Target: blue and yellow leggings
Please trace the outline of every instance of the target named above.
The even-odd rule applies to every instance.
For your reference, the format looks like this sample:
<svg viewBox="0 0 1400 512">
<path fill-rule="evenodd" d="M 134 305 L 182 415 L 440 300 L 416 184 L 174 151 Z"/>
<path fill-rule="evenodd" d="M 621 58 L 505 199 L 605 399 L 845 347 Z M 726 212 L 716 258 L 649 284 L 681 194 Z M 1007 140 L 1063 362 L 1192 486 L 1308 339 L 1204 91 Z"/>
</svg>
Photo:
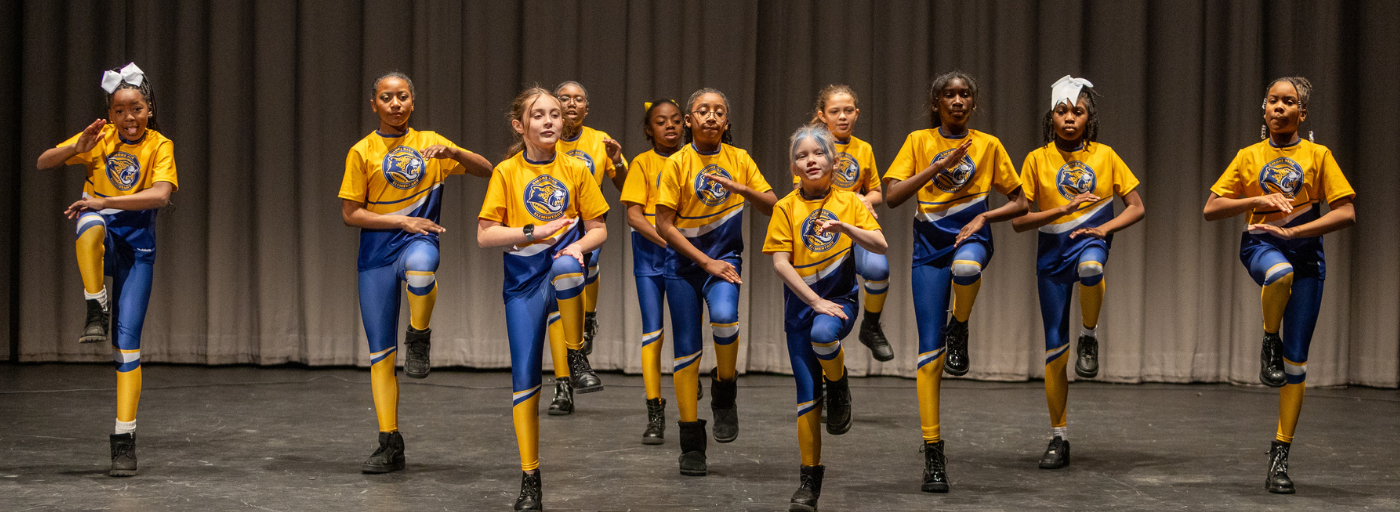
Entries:
<svg viewBox="0 0 1400 512">
<path fill-rule="evenodd" d="M 664 345 L 664 332 L 663 325 L 664 319 L 663 304 L 666 290 L 664 276 L 636 276 L 635 279 L 643 326 L 642 349 L 642 369 L 646 400 L 660 398 L 661 362 L 661 351 Z"/>
<path fill-rule="evenodd" d="M 803 466 L 815 466 L 821 463 L 821 439 L 820 435 L 823 373 L 831 380 L 838 380 L 845 375 L 844 356 L 840 341 L 850 333 L 857 315 L 856 306 L 852 303 L 840 303 L 847 318 L 843 320 L 836 317 L 808 312 L 812 317 L 809 328 L 795 332 L 787 332 L 786 340 L 796 386 L 798 439 Z M 790 296 L 789 300 L 800 300 Z"/>
<path fill-rule="evenodd" d="M 873 313 L 882 313 L 887 295 L 889 281 L 889 270 L 888 261 L 885 255 L 872 253 L 857 245 L 853 245 L 854 258 L 857 274 L 865 280 L 864 290 L 865 294 L 864 310 Z"/>
<path fill-rule="evenodd" d="M 702 350 L 701 300 L 707 304 L 716 354 L 716 378 L 722 381 L 730 381 L 736 378 L 736 368 L 739 345 L 738 306 L 739 286 L 708 274 L 694 276 L 678 277 L 667 276 L 664 280 L 671 316 L 674 345 L 673 379 L 681 422 L 697 422 L 697 394 L 699 383 L 698 368 Z M 740 271 L 741 261 L 727 260 Z"/>
<path fill-rule="evenodd" d="M 585 281 L 584 268 L 579 261 L 569 256 L 561 256 L 554 259 L 549 274 L 530 291 L 522 293 L 506 301 L 505 308 L 511 359 L 512 383 L 512 412 L 522 470 L 531 471 L 539 467 L 538 446 L 539 415 L 538 404 L 542 378 L 542 354 L 546 333 L 546 321 L 566 324 L 564 328 L 572 334 L 569 339 L 576 347 L 580 340 L 583 312 L 582 294 Z M 556 360 L 555 365 L 568 365 L 564 360 Z"/>
<path fill-rule="evenodd" d="M 1294 272 L 1294 264 L 1278 249 L 1253 250 L 1246 263 L 1251 278 L 1262 287 L 1261 298 L 1265 332 L 1279 334 L 1281 325 L 1289 327 L 1281 333 L 1286 384 L 1280 389 L 1280 410 L 1276 437 L 1278 441 L 1292 443 L 1305 389 L 1306 367 L 1311 340 L 1318 319 L 1323 289 L 1323 279 L 1317 276 L 1304 276 Z"/>
<path fill-rule="evenodd" d="M 418 330 L 428 330 L 437 292 L 435 273 L 439 265 L 439 249 L 434 241 L 427 239 L 415 239 L 403 248 L 394 264 L 359 271 L 359 298 L 362 320 L 365 327 L 371 357 L 371 384 L 380 432 L 397 432 L 397 410 L 399 391 L 395 368 L 398 340 L 398 322 L 400 306 L 400 282 L 404 282 L 408 297 L 411 327 Z"/>
<path fill-rule="evenodd" d="M 122 212 L 112 215 L 90 212 L 82 214 L 77 221 L 76 252 L 86 293 L 101 293 L 106 272 L 110 272 L 113 278 L 113 294 L 109 301 L 113 324 L 110 337 L 117 376 L 117 422 L 129 423 L 135 422 L 142 386 L 140 351 L 141 337 L 151 292 L 155 256 L 154 211 Z"/>
<path fill-rule="evenodd" d="M 913 267 L 911 279 L 919 340 L 919 348 L 916 366 L 916 377 L 922 436 L 926 442 L 940 441 L 940 411 L 941 378 L 946 357 L 945 348 L 945 328 L 951 290 L 956 282 L 966 282 L 974 297 L 980 282 L 980 272 L 989 259 L 985 246 L 977 242 L 970 242 L 956 249 L 948 266 L 918 265 Z M 955 298 L 954 303 L 962 302 L 970 313 L 971 300 L 961 301 Z"/>
<path fill-rule="evenodd" d="M 1046 339 L 1045 387 L 1052 428 L 1067 428 L 1066 416 L 1068 385 L 1066 372 L 1067 350 L 1070 340 L 1069 326 L 1072 294 L 1077 283 L 1080 290 L 1080 301 L 1084 327 L 1089 330 L 1097 327 L 1105 286 L 1103 273 L 1108 253 L 1104 247 L 1092 244 L 1081 251 L 1077 261 L 1076 272 L 1053 276 L 1038 276 L 1038 293 Z"/>
</svg>

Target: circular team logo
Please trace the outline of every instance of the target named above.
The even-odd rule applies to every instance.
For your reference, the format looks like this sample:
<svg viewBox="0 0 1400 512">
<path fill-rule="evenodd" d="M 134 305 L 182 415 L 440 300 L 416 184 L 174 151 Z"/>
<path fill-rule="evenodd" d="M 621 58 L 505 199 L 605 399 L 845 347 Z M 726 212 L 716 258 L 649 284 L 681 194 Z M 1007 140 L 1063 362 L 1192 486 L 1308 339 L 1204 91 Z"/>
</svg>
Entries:
<svg viewBox="0 0 1400 512">
<path fill-rule="evenodd" d="M 585 163 L 591 175 L 595 174 L 594 161 L 588 154 L 581 150 L 578 149 L 568 150 L 566 154 L 579 160 Z"/>
<path fill-rule="evenodd" d="M 715 206 L 723 203 L 730 197 L 730 192 L 712 180 L 706 179 L 704 175 L 714 175 L 728 179 L 732 179 L 731 175 L 724 169 L 714 164 L 709 164 L 695 177 L 694 186 L 696 195 L 701 202 L 708 206 Z"/>
<path fill-rule="evenodd" d="M 1266 164 L 1261 170 L 1258 180 L 1265 194 L 1281 193 L 1287 197 L 1294 198 L 1303 180 L 1304 175 L 1301 168 L 1297 162 L 1287 157 L 1280 157 Z"/>
<path fill-rule="evenodd" d="M 387 182 L 392 186 L 399 189 L 411 189 L 417 186 L 422 177 L 426 164 L 419 152 L 409 146 L 397 146 L 385 155 L 382 165 L 383 174 Z"/>
<path fill-rule="evenodd" d="M 526 209 L 534 218 L 546 222 L 556 220 L 563 217 L 569 204 L 569 193 L 567 187 L 551 175 L 540 175 L 527 184 L 524 191 L 524 202 Z"/>
<path fill-rule="evenodd" d="M 1093 191 L 1096 187 L 1096 178 L 1094 170 L 1079 160 L 1068 162 L 1058 170 L 1056 178 L 1056 188 L 1065 199 L 1071 199 L 1080 194 Z"/>
<path fill-rule="evenodd" d="M 838 152 L 836 162 L 834 167 L 833 182 L 838 188 L 847 189 L 851 189 L 858 184 L 858 180 L 860 172 L 860 168 L 854 157 L 845 152 Z"/>
<path fill-rule="evenodd" d="M 969 155 L 965 155 L 957 166 L 940 172 L 933 178 L 932 183 L 942 191 L 951 193 L 962 189 L 970 180 L 976 170 L 975 164 Z M 937 154 L 931 162 L 936 161 L 954 150 L 950 149 Z"/>
<path fill-rule="evenodd" d="M 840 233 L 827 231 L 819 234 L 817 232 L 818 222 L 838 219 L 831 211 L 819 209 L 810 213 L 803 222 L 801 228 L 802 243 L 812 252 L 825 252 L 840 241 Z"/>
<path fill-rule="evenodd" d="M 118 151 L 108 157 L 106 164 L 106 174 L 111 184 L 121 191 L 131 190 L 140 180 L 140 163 L 135 155 L 122 151 Z"/>
</svg>

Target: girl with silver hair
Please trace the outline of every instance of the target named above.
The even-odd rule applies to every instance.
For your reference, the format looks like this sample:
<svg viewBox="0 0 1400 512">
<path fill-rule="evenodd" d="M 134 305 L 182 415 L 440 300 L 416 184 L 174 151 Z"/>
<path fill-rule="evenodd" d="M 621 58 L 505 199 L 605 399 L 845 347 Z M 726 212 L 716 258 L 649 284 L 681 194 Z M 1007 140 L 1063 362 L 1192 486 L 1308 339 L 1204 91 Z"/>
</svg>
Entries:
<svg viewBox="0 0 1400 512">
<path fill-rule="evenodd" d="M 883 255 L 888 247 L 880 227 L 860 195 L 833 185 L 835 141 L 825 126 L 811 125 L 800 128 L 790 138 L 790 169 L 800 186 L 775 204 L 762 251 L 772 256 L 774 270 L 786 285 L 784 296 L 787 345 L 797 389 L 798 440 L 801 452 L 800 487 L 791 500 L 790 511 L 816 511 L 824 472 L 821 460 L 822 385 L 825 381 L 828 434 L 839 435 L 848 431 L 852 423 L 851 400 L 841 341 L 851 332 L 857 313 L 858 290 L 855 248 L 860 247 L 873 254 Z"/>
</svg>

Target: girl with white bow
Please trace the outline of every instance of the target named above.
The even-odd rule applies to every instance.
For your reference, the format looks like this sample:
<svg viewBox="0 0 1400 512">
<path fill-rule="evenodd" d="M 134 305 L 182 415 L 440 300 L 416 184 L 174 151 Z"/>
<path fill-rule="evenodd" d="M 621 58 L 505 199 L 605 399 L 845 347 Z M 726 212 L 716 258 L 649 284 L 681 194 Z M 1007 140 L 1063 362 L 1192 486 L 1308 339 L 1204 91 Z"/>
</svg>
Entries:
<svg viewBox="0 0 1400 512">
<path fill-rule="evenodd" d="M 1052 439 L 1038 466 L 1042 469 L 1059 469 L 1070 463 L 1066 415 L 1068 386 L 1066 374 L 1070 305 L 1075 283 L 1079 284 L 1083 329 L 1078 341 L 1078 357 L 1074 372 L 1083 379 L 1098 376 L 1097 323 L 1105 291 L 1104 270 L 1113 234 L 1143 219 L 1146 211 L 1136 189 L 1140 182 L 1110 146 L 1095 142 L 1098 131 L 1097 96 L 1090 81 L 1065 75 L 1053 85 L 1051 107 L 1044 117 L 1043 133 L 1046 144 L 1028 154 L 1021 171 L 1022 188 L 1033 211 L 1011 221 L 1016 232 L 1039 229 L 1037 260 L 1038 291 L 1046 341 L 1045 386 L 1052 427 Z M 1121 196 L 1126 206 L 1122 213 L 1114 216 L 1113 196 Z"/>
<path fill-rule="evenodd" d="M 78 134 L 40 155 L 37 166 L 40 170 L 81 163 L 88 170 L 82 197 L 63 212 L 70 219 L 76 219 L 76 252 L 87 304 L 86 322 L 79 343 L 112 342 L 117 372 L 117 414 L 114 434 L 110 435 L 111 455 L 110 476 L 136 476 L 135 420 L 141 389 L 140 340 L 151 289 L 156 246 L 154 229 L 157 210 L 165 205 L 178 186 L 172 141 L 157 131 L 156 102 L 151 82 L 133 62 L 122 68 L 105 72 L 100 85 L 107 93 L 108 120 L 97 119 Z M 104 283 L 108 271 L 112 274 L 114 290 L 110 301 Z M 109 336 L 109 324 L 114 315 L 116 336 Z"/>
</svg>

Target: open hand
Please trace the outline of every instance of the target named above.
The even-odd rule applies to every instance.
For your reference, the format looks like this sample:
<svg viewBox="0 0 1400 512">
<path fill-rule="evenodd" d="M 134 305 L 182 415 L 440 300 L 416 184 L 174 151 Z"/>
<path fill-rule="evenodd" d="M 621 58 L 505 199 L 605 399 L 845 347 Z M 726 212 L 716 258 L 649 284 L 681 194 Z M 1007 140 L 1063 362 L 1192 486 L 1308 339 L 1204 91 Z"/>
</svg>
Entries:
<svg viewBox="0 0 1400 512">
<path fill-rule="evenodd" d="M 723 279 L 732 284 L 742 284 L 738 271 L 732 264 L 726 261 L 718 259 L 713 259 L 708 262 L 701 265 L 710 274 Z"/>
</svg>

